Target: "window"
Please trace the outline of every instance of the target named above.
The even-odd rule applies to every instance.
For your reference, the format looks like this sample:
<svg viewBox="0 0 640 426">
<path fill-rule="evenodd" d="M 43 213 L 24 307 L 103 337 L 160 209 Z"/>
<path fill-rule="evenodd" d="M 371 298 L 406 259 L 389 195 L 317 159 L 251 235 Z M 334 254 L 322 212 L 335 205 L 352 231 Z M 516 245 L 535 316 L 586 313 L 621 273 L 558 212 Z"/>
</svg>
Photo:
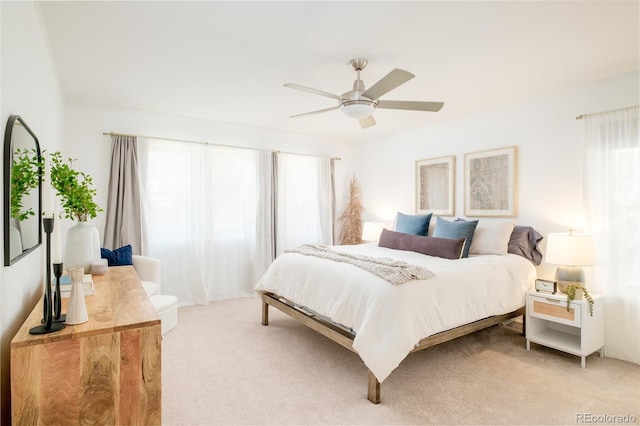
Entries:
<svg viewBox="0 0 640 426">
<path fill-rule="evenodd" d="M 142 195 L 146 221 L 146 254 L 159 258 L 163 264 L 162 292 L 177 296 L 181 304 L 205 304 L 210 301 L 254 295 L 254 287 L 274 257 L 274 244 L 278 243 L 278 252 L 303 243 L 330 244 L 332 232 L 331 209 L 331 160 L 292 154 L 273 153 L 249 149 L 151 139 L 139 139 Z M 276 193 L 271 187 L 275 180 L 277 187 Z M 273 230 L 277 228 L 277 242 Z"/>
</svg>

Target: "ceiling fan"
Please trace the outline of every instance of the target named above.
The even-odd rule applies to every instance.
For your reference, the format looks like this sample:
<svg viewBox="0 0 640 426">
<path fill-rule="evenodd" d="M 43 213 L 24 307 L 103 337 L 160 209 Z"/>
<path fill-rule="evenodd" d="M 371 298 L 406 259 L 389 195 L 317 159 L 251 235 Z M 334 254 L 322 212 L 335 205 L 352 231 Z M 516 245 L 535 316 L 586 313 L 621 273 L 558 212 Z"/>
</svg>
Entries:
<svg viewBox="0 0 640 426">
<path fill-rule="evenodd" d="M 303 91 L 327 97 L 338 100 L 339 104 L 333 107 L 290 116 L 290 118 L 303 117 L 340 109 L 347 117 L 358 119 L 362 129 L 367 128 L 377 124 L 372 114 L 377 108 L 437 112 L 443 107 L 444 102 L 397 101 L 378 99 L 382 96 L 413 78 L 415 74 L 399 69 L 394 69 L 372 86 L 365 90 L 364 82 L 360 78 L 360 73 L 369 62 L 363 58 L 356 58 L 349 61 L 349 65 L 357 73 L 357 77 L 353 85 L 353 89 L 340 95 L 335 94 L 293 83 L 284 84 L 285 87 Z"/>
</svg>

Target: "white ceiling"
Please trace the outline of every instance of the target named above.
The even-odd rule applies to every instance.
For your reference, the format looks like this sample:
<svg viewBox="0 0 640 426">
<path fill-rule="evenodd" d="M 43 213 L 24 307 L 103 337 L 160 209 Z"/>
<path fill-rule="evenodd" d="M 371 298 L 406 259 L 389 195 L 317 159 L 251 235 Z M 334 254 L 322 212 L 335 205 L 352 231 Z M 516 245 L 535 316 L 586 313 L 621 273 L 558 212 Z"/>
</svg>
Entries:
<svg viewBox="0 0 640 426">
<path fill-rule="evenodd" d="M 498 108 L 580 87 L 596 79 L 639 68 L 639 1 L 535 1 L 341 2 L 46 2 L 39 3 L 66 104 L 154 111 L 300 133 L 338 141 L 353 141 L 380 137 L 470 113 Z M 356 75 L 346 63 L 357 56 L 370 60 L 361 76 L 368 88 L 394 68 L 409 70 L 417 77 L 381 98 L 389 100 L 445 101 L 445 106 L 439 113 L 387 110 L 376 110 L 377 126 L 361 131 L 357 122 L 338 111 L 290 120 L 289 115 L 336 106 L 335 100 L 282 87 L 284 83 L 296 83 L 339 94 L 350 90 Z"/>
</svg>

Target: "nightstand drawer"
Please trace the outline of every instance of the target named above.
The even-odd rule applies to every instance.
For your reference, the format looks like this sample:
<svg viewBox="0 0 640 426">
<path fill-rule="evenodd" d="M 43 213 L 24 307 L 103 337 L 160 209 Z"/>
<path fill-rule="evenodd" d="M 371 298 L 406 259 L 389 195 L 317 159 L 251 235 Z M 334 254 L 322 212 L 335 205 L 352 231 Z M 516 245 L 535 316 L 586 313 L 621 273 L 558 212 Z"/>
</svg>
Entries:
<svg viewBox="0 0 640 426">
<path fill-rule="evenodd" d="M 581 310 L 582 306 L 578 303 L 571 302 L 568 312 L 566 306 L 566 300 L 534 296 L 530 296 L 530 302 L 527 306 L 530 316 L 548 320 L 576 327 L 581 327 Z"/>
</svg>

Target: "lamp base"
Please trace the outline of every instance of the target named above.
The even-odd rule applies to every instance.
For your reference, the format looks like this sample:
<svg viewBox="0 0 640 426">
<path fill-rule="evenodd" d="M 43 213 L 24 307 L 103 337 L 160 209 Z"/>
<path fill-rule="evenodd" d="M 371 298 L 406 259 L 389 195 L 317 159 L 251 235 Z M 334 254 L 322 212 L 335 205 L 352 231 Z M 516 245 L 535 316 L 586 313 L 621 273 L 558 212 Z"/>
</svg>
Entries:
<svg viewBox="0 0 640 426">
<path fill-rule="evenodd" d="M 585 286 L 586 279 L 585 274 L 583 269 L 579 267 L 565 266 L 559 266 L 556 271 L 556 275 L 555 278 L 557 282 L 558 288 L 562 293 L 566 293 L 566 289 L 568 285 L 573 284 L 577 284 L 583 286 Z"/>
</svg>

